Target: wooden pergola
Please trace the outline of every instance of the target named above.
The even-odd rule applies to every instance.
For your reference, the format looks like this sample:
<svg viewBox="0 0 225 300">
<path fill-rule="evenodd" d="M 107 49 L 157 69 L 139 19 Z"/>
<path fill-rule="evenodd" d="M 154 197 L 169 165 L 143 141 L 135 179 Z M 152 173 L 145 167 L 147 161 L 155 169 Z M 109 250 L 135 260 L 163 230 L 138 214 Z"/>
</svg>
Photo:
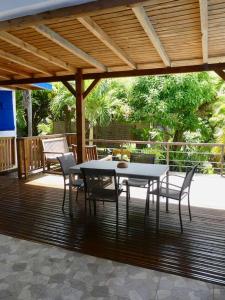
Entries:
<svg viewBox="0 0 225 300">
<path fill-rule="evenodd" d="M 96 0 L 88 3 L 0 22 L 0 86 L 28 88 L 31 83 L 61 81 L 76 96 L 76 108 L 78 156 L 79 163 L 84 159 L 85 132 L 84 100 L 101 78 L 108 78 L 129 76 L 150 75 L 206 71 L 214 71 L 224 79 L 225 59 L 224 39 L 225 13 L 225 0 L 112 0 Z M 84 83 L 85 79 L 93 79 L 91 85 L 84 92 Z M 76 89 L 69 83 L 72 79 L 76 81 Z"/>
</svg>

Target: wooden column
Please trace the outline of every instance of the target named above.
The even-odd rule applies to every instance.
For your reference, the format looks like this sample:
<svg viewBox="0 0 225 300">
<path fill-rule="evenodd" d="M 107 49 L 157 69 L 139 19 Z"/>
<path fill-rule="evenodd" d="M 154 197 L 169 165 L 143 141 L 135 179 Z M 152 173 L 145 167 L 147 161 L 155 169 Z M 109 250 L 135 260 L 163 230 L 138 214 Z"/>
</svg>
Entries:
<svg viewBox="0 0 225 300">
<path fill-rule="evenodd" d="M 81 69 L 78 69 L 76 76 L 76 120 L 77 140 L 77 158 L 79 164 L 85 160 L 85 108 L 83 98 L 84 86 L 84 82 Z"/>
</svg>

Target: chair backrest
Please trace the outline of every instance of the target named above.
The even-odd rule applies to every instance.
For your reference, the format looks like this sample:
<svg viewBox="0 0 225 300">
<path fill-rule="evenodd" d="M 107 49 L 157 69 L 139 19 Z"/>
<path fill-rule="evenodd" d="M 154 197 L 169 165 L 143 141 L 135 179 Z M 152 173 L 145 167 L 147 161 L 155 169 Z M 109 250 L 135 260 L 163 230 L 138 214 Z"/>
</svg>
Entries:
<svg viewBox="0 0 225 300">
<path fill-rule="evenodd" d="M 98 160 L 97 147 L 96 145 L 86 145 L 85 148 L 85 161 L 96 160 Z M 75 158 L 77 158 L 77 145 L 73 144 L 70 146 L 72 146 L 72 150 L 74 154 Z"/>
<path fill-rule="evenodd" d="M 87 195 L 91 195 L 92 198 L 99 199 L 105 199 L 107 202 L 107 196 L 114 197 L 115 197 L 115 200 L 118 199 L 118 187 L 116 175 L 116 171 L 113 169 L 102 170 L 90 168 L 81 168 L 82 175 L 84 180 L 85 192 Z"/>
<path fill-rule="evenodd" d="M 143 163 L 154 164 L 155 162 L 155 155 L 151 154 L 141 153 L 131 153 L 130 161 L 133 162 Z"/>
<path fill-rule="evenodd" d="M 69 151 L 68 143 L 67 142 L 66 137 L 59 137 L 61 138 L 46 139 L 42 139 L 43 152 L 50 152 L 45 154 L 46 159 L 54 157 L 57 158 L 58 155 L 54 153 L 68 153 Z M 50 153 L 53 152 L 53 154 Z"/>
<path fill-rule="evenodd" d="M 65 177 L 69 175 L 69 171 L 70 167 L 72 167 L 76 165 L 76 159 L 75 159 L 73 154 L 71 153 L 72 154 L 68 154 L 58 157 L 57 158 L 60 164 L 64 178 Z"/>
<path fill-rule="evenodd" d="M 96 145 L 92 145 L 88 146 L 85 146 L 85 155 L 86 161 L 94 160 L 98 160 L 97 147 Z"/>
<path fill-rule="evenodd" d="M 181 189 L 181 194 L 188 188 L 190 188 L 191 183 L 195 172 L 197 168 L 197 165 L 196 165 L 188 171 L 186 172 L 186 176 L 185 176 Z"/>
</svg>

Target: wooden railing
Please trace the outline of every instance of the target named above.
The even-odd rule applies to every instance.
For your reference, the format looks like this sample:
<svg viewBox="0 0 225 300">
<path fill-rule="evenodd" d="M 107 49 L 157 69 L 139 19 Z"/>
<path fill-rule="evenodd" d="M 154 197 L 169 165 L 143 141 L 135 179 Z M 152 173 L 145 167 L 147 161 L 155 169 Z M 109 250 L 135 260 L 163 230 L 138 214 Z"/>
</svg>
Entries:
<svg viewBox="0 0 225 300">
<path fill-rule="evenodd" d="M 0 172 L 5 171 L 7 171 L 15 167 L 15 138 L 13 137 L 0 137 Z"/>
<path fill-rule="evenodd" d="M 195 143 L 173 142 L 138 141 L 128 140 L 114 140 L 94 139 L 91 143 L 97 145 L 99 153 L 110 151 L 113 155 L 117 155 L 119 159 L 129 158 L 129 153 L 134 152 L 152 153 L 156 155 L 156 161 L 159 163 L 165 163 L 169 165 L 171 170 L 178 171 L 185 171 L 189 167 L 197 164 L 199 172 L 208 173 L 219 173 L 223 176 L 225 164 L 224 162 L 225 148 L 225 144 L 213 143 Z"/>
<path fill-rule="evenodd" d="M 69 146 L 72 144 L 76 144 L 76 134 L 72 134 L 67 133 L 69 134 L 61 134 L 41 136 L 37 136 L 20 138 L 17 139 L 17 148 L 18 170 L 18 177 L 20 178 L 24 178 L 26 179 L 30 173 L 40 169 L 43 168 L 43 152 L 41 139 L 47 139 L 59 137 L 62 137 L 66 135 L 68 144 Z"/>
<path fill-rule="evenodd" d="M 185 171 L 187 167 L 198 164 L 198 170 L 204 173 L 208 173 L 212 172 L 217 173 L 224 174 L 224 169 L 225 165 L 224 161 L 225 145 L 223 144 L 204 143 L 162 142 L 144 141 L 122 140 L 112 140 L 96 139 L 91 142 L 97 145 L 100 157 L 111 153 L 117 155 L 119 159 L 129 158 L 129 153 L 134 152 L 151 153 L 156 155 L 156 163 L 165 163 L 169 165 L 171 170 L 178 171 Z M 72 144 L 76 144 L 76 134 L 59 134 L 57 135 L 52 135 L 22 138 L 17 139 L 18 171 L 19 178 L 27 178 L 33 171 L 43 169 L 42 146 L 41 139 L 61 137 L 66 135 L 69 147 Z M 87 144 L 91 141 L 87 140 Z"/>
</svg>

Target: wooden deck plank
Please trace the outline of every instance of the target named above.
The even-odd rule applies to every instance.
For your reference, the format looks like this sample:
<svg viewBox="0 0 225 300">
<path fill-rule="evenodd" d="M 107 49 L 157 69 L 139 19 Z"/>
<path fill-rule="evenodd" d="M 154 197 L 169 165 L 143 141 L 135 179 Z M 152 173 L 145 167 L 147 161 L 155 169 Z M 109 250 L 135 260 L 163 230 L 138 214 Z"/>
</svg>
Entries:
<svg viewBox="0 0 225 300">
<path fill-rule="evenodd" d="M 127 226 L 125 214 L 125 200 L 121 199 L 119 210 L 119 230 L 117 235 L 116 228 L 115 205 L 107 203 L 105 205 L 99 204 L 96 218 L 85 215 L 83 204 L 83 195 L 80 194 L 75 217 L 72 221 L 67 214 L 63 216 L 61 209 L 63 190 L 57 188 L 26 184 L 27 182 L 0 176 L 0 198 L 1 202 L 0 219 L 0 233 L 28 240 L 45 243 L 88 254 L 121 262 L 144 267 L 219 284 L 225 284 L 225 211 L 193 207 L 192 211 L 193 221 L 189 223 L 187 206 L 183 206 L 184 234 L 180 233 L 177 205 L 170 205 L 170 210 L 167 214 L 163 203 L 161 207 L 161 225 L 160 234 L 155 234 L 155 205 L 151 205 L 150 215 L 144 224 L 144 199 L 133 199 L 130 204 L 129 226 Z"/>
</svg>

